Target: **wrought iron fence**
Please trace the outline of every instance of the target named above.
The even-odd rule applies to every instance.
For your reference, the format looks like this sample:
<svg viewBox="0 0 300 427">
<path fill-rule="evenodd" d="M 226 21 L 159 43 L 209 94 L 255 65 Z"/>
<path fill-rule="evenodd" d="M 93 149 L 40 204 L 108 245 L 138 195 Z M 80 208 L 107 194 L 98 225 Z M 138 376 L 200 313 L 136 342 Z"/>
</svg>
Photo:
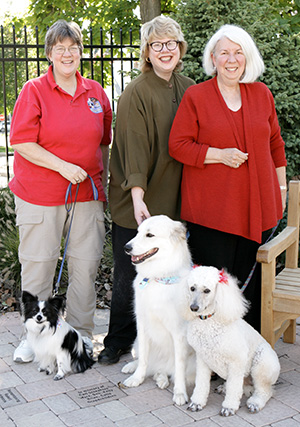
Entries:
<svg viewBox="0 0 300 427">
<path fill-rule="evenodd" d="M 9 140 L 10 122 L 14 105 L 19 93 L 26 81 L 45 73 L 49 65 L 44 52 L 44 45 L 40 43 L 39 29 L 30 30 L 25 27 L 18 32 L 13 25 L 10 29 L 0 26 L 0 78 L 2 82 L 0 89 L 0 187 L 6 186 L 12 174 L 11 166 L 13 157 L 13 153 L 9 147 Z M 139 35 L 130 30 L 128 34 L 124 34 L 121 28 L 117 34 L 111 30 L 105 31 L 101 28 L 96 31 L 92 29 L 86 31 L 84 35 L 84 48 L 79 70 L 83 76 L 99 81 L 105 90 L 111 102 L 113 112 L 115 112 L 117 99 L 127 84 L 137 72 L 137 64 L 139 56 Z"/>
</svg>

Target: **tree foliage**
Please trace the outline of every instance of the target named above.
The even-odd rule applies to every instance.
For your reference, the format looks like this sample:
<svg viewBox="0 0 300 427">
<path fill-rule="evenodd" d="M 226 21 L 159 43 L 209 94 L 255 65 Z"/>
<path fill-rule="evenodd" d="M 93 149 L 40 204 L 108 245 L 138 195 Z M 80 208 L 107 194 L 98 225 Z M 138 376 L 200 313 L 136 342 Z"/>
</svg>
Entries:
<svg viewBox="0 0 300 427">
<path fill-rule="evenodd" d="M 141 21 L 137 13 L 137 7 L 140 6 L 143 11 L 144 22 L 161 13 L 168 14 L 175 10 L 176 4 L 178 0 L 109 0 L 93 0 L 89 1 L 85 0 L 31 0 L 30 7 L 30 14 L 26 19 L 29 25 L 45 28 L 54 22 L 59 19 L 73 20 L 78 23 L 81 27 L 101 27 L 106 30 L 112 28 L 115 32 L 122 28 L 125 34 L 129 29 L 136 29 L 140 26 Z"/>
<path fill-rule="evenodd" d="M 30 7 L 30 14 L 27 19 L 29 24 L 33 26 L 37 25 L 38 27 L 43 28 L 50 26 L 58 19 L 72 20 L 78 23 L 81 27 L 96 26 L 107 29 L 111 28 L 117 30 L 122 27 L 125 32 L 130 28 L 139 26 L 139 20 L 134 11 L 140 1 L 136 0 L 94 0 L 90 1 L 82 0 L 31 0 Z"/>
<path fill-rule="evenodd" d="M 269 2 L 277 8 L 279 14 L 278 18 L 279 24 L 283 27 L 287 28 L 288 32 L 292 34 L 300 34 L 300 0 L 270 0 Z"/>
<path fill-rule="evenodd" d="M 186 0 L 178 10 L 176 18 L 181 24 L 189 46 L 188 52 L 184 60 L 184 73 L 199 82 L 207 79 L 202 68 L 202 56 L 205 45 L 214 32 L 224 24 L 232 24 L 239 25 L 252 35 L 264 59 L 266 70 L 261 79 L 269 87 L 273 94 L 279 121 L 285 142 L 288 165 L 287 172 L 289 178 L 299 175 L 300 171 L 300 79 L 300 39 L 283 31 L 278 21 L 278 11 L 266 0 L 246 0 L 239 2 L 232 0 Z"/>
</svg>

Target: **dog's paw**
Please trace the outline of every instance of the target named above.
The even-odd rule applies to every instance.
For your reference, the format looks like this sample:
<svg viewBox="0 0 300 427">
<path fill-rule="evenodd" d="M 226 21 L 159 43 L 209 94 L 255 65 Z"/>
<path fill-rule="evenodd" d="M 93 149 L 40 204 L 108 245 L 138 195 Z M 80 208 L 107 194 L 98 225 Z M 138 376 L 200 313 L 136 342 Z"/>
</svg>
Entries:
<svg viewBox="0 0 300 427">
<path fill-rule="evenodd" d="M 144 380 L 144 378 L 140 378 L 133 375 L 132 375 L 123 382 L 124 386 L 127 387 L 136 387 L 140 385 Z"/>
<path fill-rule="evenodd" d="M 174 393 L 173 398 L 174 403 L 181 406 L 188 402 L 188 397 L 186 393 Z"/>
<path fill-rule="evenodd" d="M 38 367 L 38 371 L 40 372 L 44 372 L 46 370 L 44 368 L 40 367 Z"/>
<path fill-rule="evenodd" d="M 256 396 L 252 396 L 247 400 L 246 404 L 248 409 L 250 413 L 256 413 L 260 411 L 265 405 L 268 399 L 263 399 L 259 398 L 256 394 Z"/>
<path fill-rule="evenodd" d="M 247 407 L 250 413 L 255 413 L 259 412 L 260 409 L 258 405 L 253 403 L 247 403 Z"/>
<path fill-rule="evenodd" d="M 203 406 L 199 404 L 197 404 L 193 402 L 191 402 L 188 407 L 187 410 L 194 412 L 201 411 L 203 408 Z"/>
<path fill-rule="evenodd" d="M 156 373 L 153 377 L 153 378 L 157 385 L 160 389 L 164 389 L 168 387 L 169 383 L 168 375 L 160 373 Z"/>
<path fill-rule="evenodd" d="M 64 378 L 64 375 L 62 374 L 57 373 L 54 377 L 53 380 L 56 381 L 60 380 Z"/>
<path fill-rule="evenodd" d="M 220 410 L 220 415 L 226 417 L 234 415 L 236 411 L 234 409 L 230 408 L 228 408 L 222 407 L 221 412 Z"/>
<path fill-rule="evenodd" d="M 53 372 L 54 371 L 50 368 L 48 368 L 44 371 L 46 371 L 46 375 L 51 375 Z"/>
<path fill-rule="evenodd" d="M 121 369 L 121 372 L 127 374 L 131 374 L 135 372 L 138 364 L 138 361 L 136 360 L 133 361 L 128 363 Z"/>
</svg>

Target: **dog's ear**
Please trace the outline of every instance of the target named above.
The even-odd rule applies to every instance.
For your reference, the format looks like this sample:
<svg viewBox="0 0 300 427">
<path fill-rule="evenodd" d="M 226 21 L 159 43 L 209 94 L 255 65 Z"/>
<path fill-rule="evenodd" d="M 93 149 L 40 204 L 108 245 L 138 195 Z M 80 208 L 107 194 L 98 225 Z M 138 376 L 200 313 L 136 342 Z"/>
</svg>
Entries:
<svg viewBox="0 0 300 427">
<path fill-rule="evenodd" d="M 246 313 L 248 309 L 249 305 L 247 301 L 244 297 L 239 288 L 237 284 L 237 279 L 232 276 L 224 270 L 219 271 L 218 281 L 216 295 L 216 304 L 218 315 L 220 316 L 223 323 L 230 323 L 238 319 L 243 317 Z"/>
<path fill-rule="evenodd" d="M 182 241 L 182 240 L 186 241 L 186 228 L 183 223 L 182 223 L 179 221 L 174 221 L 175 225 L 171 233 L 171 237 L 175 242 Z"/>
<path fill-rule="evenodd" d="M 53 307 L 54 307 L 57 312 L 59 313 L 64 311 L 66 304 L 66 299 L 64 295 L 57 295 L 59 296 L 51 297 L 48 299 L 48 303 Z"/>
<path fill-rule="evenodd" d="M 32 302 L 36 302 L 38 301 L 38 297 L 35 295 L 33 295 L 27 291 L 22 291 L 21 300 L 22 304 L 30 303 Z"/>
</svg>

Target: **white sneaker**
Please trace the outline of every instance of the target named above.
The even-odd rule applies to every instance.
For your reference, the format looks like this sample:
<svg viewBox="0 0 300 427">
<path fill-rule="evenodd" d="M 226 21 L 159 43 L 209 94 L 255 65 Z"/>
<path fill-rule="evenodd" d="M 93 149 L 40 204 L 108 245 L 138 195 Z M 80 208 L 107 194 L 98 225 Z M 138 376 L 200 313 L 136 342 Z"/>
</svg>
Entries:
<svg viewBox="0 0 300 427">
<path fill-rule="evenodd" d="M 85 345 L 87 351 L 91 358 L 93 355 L 93 344 L 90 338 L 86 336 L 82 336 L 82 339 Z"/>
<path fill-rule="evenodd" d="M 13 359 L 14 362 L 19 363 L 25 363 L 33 361 L 34 357 L 34 353 L 27 340 L 26 339 L 21 341 L 19 345 L 14 352 Z"/>
</svg>

